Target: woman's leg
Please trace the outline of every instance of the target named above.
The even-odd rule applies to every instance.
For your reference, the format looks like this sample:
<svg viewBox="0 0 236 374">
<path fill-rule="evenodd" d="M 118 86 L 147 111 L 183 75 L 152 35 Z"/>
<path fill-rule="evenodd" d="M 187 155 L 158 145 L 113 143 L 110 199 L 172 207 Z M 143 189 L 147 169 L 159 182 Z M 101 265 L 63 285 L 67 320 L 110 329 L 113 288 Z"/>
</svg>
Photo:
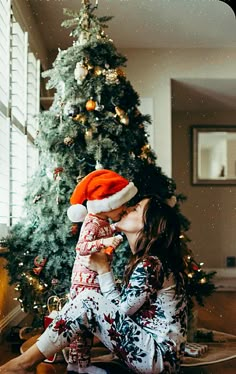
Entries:
<svg viewBox="0 0 236 374">
<path fill-rule="evenodd" d="M 55 319 L 49 326 L 32 348 L 21 356 L 11 361 L 0 368 L 0 373 L 16 373 L 20 374 L 29 373 L 33 366 L 41 361 L 46 357 L 49 357 L 67 346 L 75 339 L 77 332 L 88 330 L 99 338 L 107 348 L 113 352 L 135 372 L 137 373 L 154 374 L 161 373 L 163 369 L 163 359 L 161 351 L 152 336 L 139 327 L 132 319 L 120 312 L 117 306 L 96 292 L 92 291 L 84 291 L 73 300 L 67 303 L 63 308 Z"/>
<path fill-rule="evenodd" d="M 0 367 L 0 373 L 3 374 L 15 374 L 13 373 L 21 374 L 25 374 L 36 373 L 36 366 L 46 358 L 40 351 L 36 345 L 35 343 L 33 346 L 29 348 L 26 352 L 20 356 L 10 361 L 4 365 Z"/>
<path fill-rule="evenodd" d="M 113 352 L 134 371 L 138 373 L 155 374 L 160 373 L 163 369 L 163 359 L 161 351 L 152 337 L 152 336 L 139 327 L 131 318 L 120 312 L 117 306 L 96 292 L 89 290 L 85 290 L 69 303 L 65 305 L 60 313 L 36 343 L 39 349 L 45 356 L 49 356 L 67 346 L 75 337 L 77 332 L 88 330 L 98 337 L 108 349 Z"/>
</svg>

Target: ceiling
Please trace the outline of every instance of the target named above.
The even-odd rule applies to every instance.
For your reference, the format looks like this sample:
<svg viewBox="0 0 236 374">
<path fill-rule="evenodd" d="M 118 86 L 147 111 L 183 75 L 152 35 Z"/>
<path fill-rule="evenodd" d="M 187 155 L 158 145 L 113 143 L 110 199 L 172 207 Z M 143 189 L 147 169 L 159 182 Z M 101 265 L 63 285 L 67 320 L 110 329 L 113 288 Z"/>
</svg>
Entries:
<svg viewBox="0 0 236 374">
<path fill-rule="evenodd" d="M 110 15 L 115 17 L 109 23 L 108 34 L 113 40 L 117 48 L 211 48 L 236 48 L 236 20 L 233 10 L 225 2 L 218 0 L 98 0 L 97 15 Z M 187 80 L 181 79 L 181 81 L 172 81 L 173 110 L 189 110 L 218 108 L 236 110 L 236 81 L 227 79 L 205 80 Z M 72 44 L 72 40 L 67 29 L 62 28 L 61 24 L 64 19 L 63 8 L 79 10 L 81 6 L 81 0 L 28 0 L 28 5 L 31 9 L 36 23 L 49 53 L 56 52 L 58 48 L 65 49 Z M 93 5 L 96 0 L 90 0 Z"/>
</svg>

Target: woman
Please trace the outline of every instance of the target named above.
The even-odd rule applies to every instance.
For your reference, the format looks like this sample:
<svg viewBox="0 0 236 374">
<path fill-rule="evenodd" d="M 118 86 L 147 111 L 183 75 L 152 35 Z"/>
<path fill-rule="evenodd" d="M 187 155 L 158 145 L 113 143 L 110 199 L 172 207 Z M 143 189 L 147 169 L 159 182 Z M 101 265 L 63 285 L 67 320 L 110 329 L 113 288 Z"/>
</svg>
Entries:
<svg viewBox="0 0 236 374">
<path fill-rule="evenodd" d="M 187 313 L 184 283 L 184 263 L 180 240 L 180 229 L 178 217 L 174 210 L 154 196 L 143 199 L 134 207 L 128 209 L 128 213 L 117 224 L 118 228 L 126 234 L 132 253 L 131 258 L 125 273 L 124 284 L 120 293 L 116 288 L 110 268 L 109 261 L 104 253 L 96 253 L 84 259 L 84 264 L 93 270 L 97 271 L 102 295 L 92 291 L 84 291 L 64 307 L 58 316 L 40 338 L 37 343 L 21 356 L 0 367 L 0 373 L 16 373 L 20 374 L 32 372 L 37 364 L 69 344 L 77 332 L 90 331 L 95 335 L 135 373 L 179 373 L 179 364 L 186 338 L 186 319 Z"/>
</svg>

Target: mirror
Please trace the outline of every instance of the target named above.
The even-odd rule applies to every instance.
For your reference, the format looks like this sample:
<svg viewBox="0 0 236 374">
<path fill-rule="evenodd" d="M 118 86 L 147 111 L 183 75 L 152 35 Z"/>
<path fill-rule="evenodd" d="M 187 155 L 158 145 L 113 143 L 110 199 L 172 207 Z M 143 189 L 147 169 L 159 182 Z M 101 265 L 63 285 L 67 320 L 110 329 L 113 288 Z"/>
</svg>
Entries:
<svg viewBox="0 0 236 374">
<path fill-rule="evenodd" d="M 192 126 L 193 164 L 192 162 L 193 172 L 193 184 L 214 184 L 219 185 L 236 184 L 236 126 L 204 126 L 200 125 L 198 126 Z"/>
</svg>

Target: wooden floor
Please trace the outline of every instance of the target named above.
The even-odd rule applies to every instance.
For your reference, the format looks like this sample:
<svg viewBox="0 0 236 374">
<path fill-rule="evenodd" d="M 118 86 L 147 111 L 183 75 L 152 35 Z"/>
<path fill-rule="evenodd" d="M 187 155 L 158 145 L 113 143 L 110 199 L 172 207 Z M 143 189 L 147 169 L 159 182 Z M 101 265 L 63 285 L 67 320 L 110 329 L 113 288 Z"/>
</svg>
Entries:
<svg viewBox="0 0 236 374">
<path fill-rule="evenodd" d="M 227 333 L 236 335 L 236 292 L 217 292 L 207 299 L 205 307 L 198 307 L 198 326 Z M 182 374 L 236 374 L 236 358 L 225 362 L 210 365 L 206 365 L 198 367 L 182 368 Z M 0 364 L 4 363 L 10 359 L 17 356 L 19 353 L 14 352 L 13 354 L 11 344 L 6 341 L 2 344 L 0 344 Z M 45 364 L 38 369 L 36 374 L 46 374 L 55 373 L 62 374 L 66 373 L 65 365 L 60 365 L 55 368 L 56 365 Z"/>
</svg>

